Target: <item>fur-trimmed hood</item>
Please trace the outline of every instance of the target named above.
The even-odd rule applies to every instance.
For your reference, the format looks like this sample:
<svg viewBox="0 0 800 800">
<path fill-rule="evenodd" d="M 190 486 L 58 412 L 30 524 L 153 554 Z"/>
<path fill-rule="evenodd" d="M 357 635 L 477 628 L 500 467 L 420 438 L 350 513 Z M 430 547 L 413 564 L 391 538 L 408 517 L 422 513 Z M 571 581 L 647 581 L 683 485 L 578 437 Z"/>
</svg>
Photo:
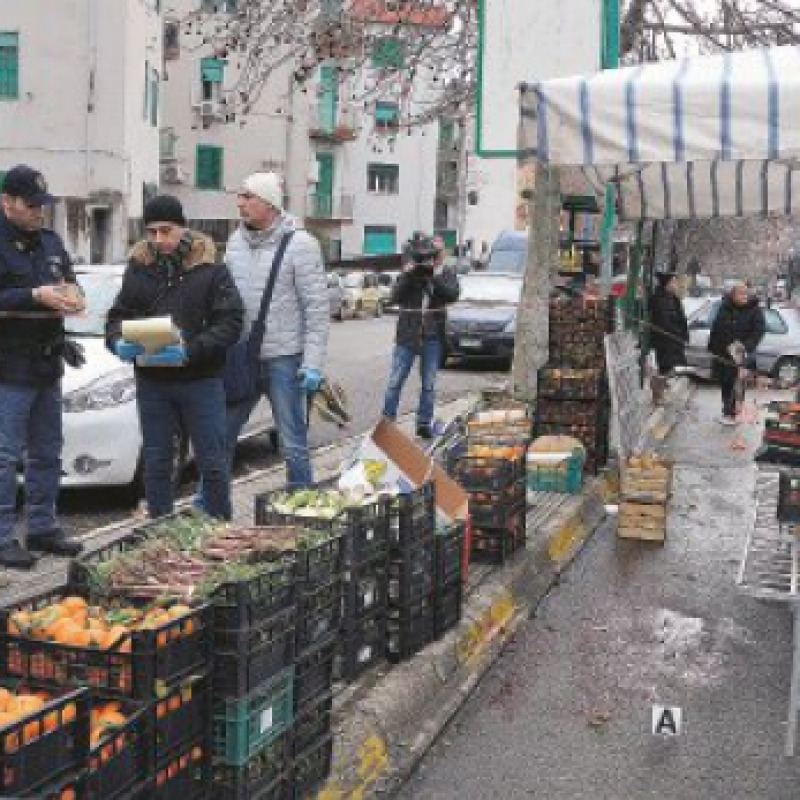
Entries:
<svg viewBox="0 0 800 800">
<path fill-rule="evenodd" d="M 217 264 L 217 249 L 212 239 L 205 234 L 197 231 L 190 231 L 192 238 L 192 245 L 182 265 L 184 269 L 188 270 L 203 264 Z M 129 254 L 130 260 L 149 267 L 155 263 L 154 249 L 148 240 L 141 240 L 134 245 Z"/>
</svg>

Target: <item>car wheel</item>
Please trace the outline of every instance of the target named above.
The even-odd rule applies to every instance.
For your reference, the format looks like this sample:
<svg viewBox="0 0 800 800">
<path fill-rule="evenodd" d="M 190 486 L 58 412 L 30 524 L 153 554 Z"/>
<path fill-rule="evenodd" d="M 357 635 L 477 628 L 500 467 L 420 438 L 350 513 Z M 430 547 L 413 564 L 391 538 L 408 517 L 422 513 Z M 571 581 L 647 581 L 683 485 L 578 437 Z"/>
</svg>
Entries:
<svg viewBox="0 0 800 800">
<path fill-rule="evenodd" d="M 779 359 L 773 371 L 773 377 L 781 383 L 785 385 L 795 385 L 800 383 L 800 358 L 789 357 Z"/>
<path fill-rule="evenodd" d="M 344 307 L 340 306 L 337 312 L 333 316 L 334 321 L 343 322 L 344 320 L 344 313 L 343 308 Z"/>
</svg>

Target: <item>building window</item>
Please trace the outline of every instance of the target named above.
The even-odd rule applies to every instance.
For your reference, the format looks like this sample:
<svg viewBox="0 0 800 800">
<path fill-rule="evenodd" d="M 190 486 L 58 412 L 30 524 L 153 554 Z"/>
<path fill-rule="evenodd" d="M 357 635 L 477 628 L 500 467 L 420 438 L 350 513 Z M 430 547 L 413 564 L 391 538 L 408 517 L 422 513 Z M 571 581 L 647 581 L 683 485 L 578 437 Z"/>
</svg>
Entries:
<svg viewBox="0 0 800 800">
<path fill-rule="evenodd" d="M 375 105 L 375 128 L 379 130 L 398 130 L 400 113 L 398 103 L 377 101 Z"/>
<path fill-rule="evenodd" d="M 238 0 L 202 0 L 201 9 L 206 12 L 215 13 L 232 13 L 236 11 Z"/>
<path fill-rule="evenodd" d="M 179 58 L 180 54 L 180 23 L 174 20 L 164 22 L 164 42 L 163 44 L 165 60 L 174 60 Z"/>
<path fill-rule="evenodd" d="M 395 226 L 365 226 L 364 231 L 364 241 L 363 250 L 365 255 L 376 255 L 395 254 L 397 251 L 397 234 Z"/>
<path fill-rule="evenodd" d="M 151 82 L 149 96 L 150 103 L 149 114 L 149 121 L 152 127 L 158 127 L 160 95 L 160 78 L 158 70 L 152 68 L 150 78 Z"/>
<path fill-rule="evenodd" d="M 196 185 L 197 189 L 221 190 L 223 179 L 223 147 L 211 145 L 197 145 L 196 160 Z"/>
<path fill-rule="evenodd" d="M 222 89 L 224 78 L 225 62 L 221 59 L 213 57 L 201 58 L 200 64 L 202 95 L 202 99 L 206 101 L 219 99 Z"/>
<path fill-rule="evenodd" d="M 19 96 L 19 34 L 14 32 L 0 32 L 0 99 L 16 100 Z"/>
<path fill-rule="evenodd" d="M 403 41 L 393 37 L 383 37 L 375 40 L 372 49 L 372 66 L 378 69 L 400 69 L 404 66 L 405 58 L 405 46 Z"/>
<path fill-rule="evenodd" d="M 377 164 L 369 164 L 367 178 L 367 191 L 372 193 L 383 194 L 399 194 L 399 166 L 395 165 Z"/>
</svg>

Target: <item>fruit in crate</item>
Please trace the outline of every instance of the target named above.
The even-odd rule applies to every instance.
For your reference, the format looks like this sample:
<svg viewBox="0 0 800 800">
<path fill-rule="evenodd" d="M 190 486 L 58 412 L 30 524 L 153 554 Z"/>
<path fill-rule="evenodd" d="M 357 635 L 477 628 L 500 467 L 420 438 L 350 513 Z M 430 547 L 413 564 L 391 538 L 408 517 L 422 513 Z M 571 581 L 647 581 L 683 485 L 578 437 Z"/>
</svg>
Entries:
<svg viewBox="0 0 800 800">
<path fill-rule="evenodd" d="M 468 450 L 469 456 L 483 458 L 489 458 L 511 460 L 515 460 L 521 458 L 525 453 L 525 445 L 486 445 L 470 443 Z"/>
<path fill-rule="evenodd" d="M 24 724 L 21 730 L 17 727 L 14 732 L 4 733 L 4 729 L 16 723 L 24 721 L 28 717 L 32 717 L 42 710 L 50 699 L 49 694 L 43 691 L 27 692 L 23 690 L 13 691 L 6 688 L 0 688 L 0 738 L 3 742 L 5 753 L 11 753 L 60 727 L 71 723 L 75 720 L 77 711 L 75 705 L 70 703 L 39 718 Z"/>
<path fill-rule="evenodd" d="M 167 641 L 194 633 L 194 621 L 188 618 L 182 625 L 172 624 L 194 612 L 189 606 L 177 604 L 168 606 L 156 604 L 141 609 L 130 606 L 106 607 L 90 604 L 81 596 L 68 596 L 36 610 L 23 609 L 12 613 L 8 619 L 8 633 L 15 635 L 77 647 L 113 651 L 124 653 L 131 652 L 131 641 L 133 632 L 145 630 L 158 630 L 157 647 L 166 646 Z M 160 629 L 170 626 L 168 630 Z"/>
<path fill-rule="evenodd" d="M 128 719 L 122 711 L 120 702 L 110 701 L 99 705 L 91 710 L 90 729 L 90 768 L 95 769 L 104 764 L 121 751 L 128 743 L 124 733 L 120 733 L 128 723 Z"/>
</svg>

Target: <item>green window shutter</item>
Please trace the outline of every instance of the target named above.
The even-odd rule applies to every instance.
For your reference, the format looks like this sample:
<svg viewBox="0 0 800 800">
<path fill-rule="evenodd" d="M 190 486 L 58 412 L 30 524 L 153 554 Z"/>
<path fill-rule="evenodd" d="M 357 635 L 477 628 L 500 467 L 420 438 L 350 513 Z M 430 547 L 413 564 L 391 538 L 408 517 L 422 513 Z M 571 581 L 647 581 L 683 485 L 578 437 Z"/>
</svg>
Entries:
<svg viewBox="0 0 800 800">
<path fill-rule="evenodd" d="M 19 34 L 15 32 L 0 32 L 0 99 L 9 99 L 16 100 L 19 96 Z"/>
<path fill-rule="evenodd" d="M 200 189 L 221 190 L 223 181 L 223 148 L 211 145 L 198 145 L 196 155 L 196 187 Z"/>
<path fill-rule="evenodd" d="M 395 103 L 378 101 L 375 106 L 375 122 L 380 127 L 396 127 L 399 121 L 399 106 Z"/>
<path fill-rule="evenodd" d="M 213 57 L 201 58 L 201 79 L 203 82 L 218 83 L 223 83 L 224 77 L 225 61 Z"/>
<path fill-rule="evenodd" d="M 396 232 L 396 228 L 392 226 L 365 226 L 364 231 L 364 254 L 369 255 L 376 255 L 395 254 L 397 251 Z"/>
<path fill-rule="evenodd" d="M 372 61 L 373 67 L 381 69 L 399 69 L 403 67 L 405 59 L 405 48 L 403 42 L 393 37 L 386 37 L 375 40 L 372 51 Z"/>
<path fill-rule="evenodd" d="M 150 95 L 150 107 L 149 114 L 150 124 L 154 127 L 158 126 L 159 103 L 160 89 L 160 83 L 159 72 L 156 70 L 152 70 L 152 83 Z"/>
</svg>

